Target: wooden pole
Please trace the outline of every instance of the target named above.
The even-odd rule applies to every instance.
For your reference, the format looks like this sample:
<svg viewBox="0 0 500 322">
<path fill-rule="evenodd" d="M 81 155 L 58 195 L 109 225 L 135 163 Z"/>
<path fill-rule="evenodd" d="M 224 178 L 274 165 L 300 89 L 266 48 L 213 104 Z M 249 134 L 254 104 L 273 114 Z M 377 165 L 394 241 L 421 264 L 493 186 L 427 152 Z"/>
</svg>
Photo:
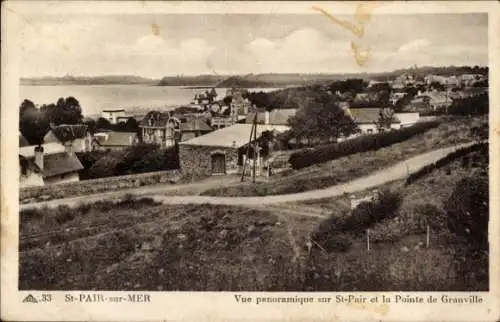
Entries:
<svg viewBox="0 0 500 322">
<path fill-rule="evenodd" d="M 367 246 L 367 250 L 369 253 L 370 249 L 370 230 L 368 229 L 366 230 Z"/>
<path fill-rule="evenodd" d="M 249 142 L 247 148 L 246 158 L 244 162 L 243 163 L 243 169 L 241 179 L 241 183 L 242 181 L 243 183 L 245 174 L 246 166 L 250 153 L 251 143 L 254 130 L 254 127 L 256 123 L 257 117 L 257 110 L 255 113 L 254 119 L 252 123 L 252 127 L 250 133 Z"/>
<path fill-rule="evenodd" d="M 256 120 L 255 118 L 255 123 L 253 127 L 254 131 L 254 140 L 253 159 L 253 176 L 252 180 L 254 184 L 256 181 L 256 172 L 257 146 L 257 127 Z"/>
<path fill-rule="evenodd" d="M 426 230 L 426 247 L 429 248 L 430 244 L 430 229 L 429 225 L 427 225 Z"/>
</svg>

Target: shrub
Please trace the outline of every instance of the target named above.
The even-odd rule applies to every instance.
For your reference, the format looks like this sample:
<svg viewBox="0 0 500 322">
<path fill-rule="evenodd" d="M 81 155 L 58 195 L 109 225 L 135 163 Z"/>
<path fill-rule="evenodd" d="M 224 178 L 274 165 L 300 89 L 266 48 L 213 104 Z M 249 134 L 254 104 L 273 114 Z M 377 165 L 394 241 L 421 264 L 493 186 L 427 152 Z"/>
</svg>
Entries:
<svg viewBox="0 0 500 322">
<path fill-rule="evenodd" d="M 294 169 L 299 169 L 310 166 L 317 163 L 321 163 L 339 158 L 347 155 L 375 150 L 406 140 L 416 135 L 424 132 L 432 128 L 439 126 L 440 121 L 430 121 L 416 124 L 412 126 L 398 130 L 379 133 L 372 135 L 366 135 L 351 139 L 338 143 L 325 145 L 314 148 L 293 153 L 290 157 L 289 161 Z"/>
<path fill-rule="evenodd" d="M 340 231 L 345 232 L 349 231 L 358 234 L 364 233 L 365 229 L 369 228 L 376 223 L 386 219 L 394 218 L 397 214 L 402 201 L 401 196 L 397 193 L 386 191 L 380 193 L 377 200 L 370 202 L 364 202 L 359 205 L 352 211 L 351 216 L 347 217 L 342 223 L 339 228 Z"/>
<path fill-rule="evenodd" d="M 351 245 L 351 241 L 347 236 L 347 234 L 359 235 L 364 233 L 366 229 L 383 220 L 393 218 L 397 215 L 403 198 L 397 193 L 386 191 L 380 193 L 379 197 L 376 201 L 362 203 L 349 214 L 344 213 L 341 217 L 333 214 L 329 217 L 320 223 L 317 230 L 312 235 L 312 239 L 328 251 L 347 251 Z"/>
<path fill-rule="evenodd" d="M 457 183 L 452 194 L 445 204 L 448 221 L 448 227 L 452 233 L 456 235 L 458 241 L 462 241 L 468 248 L 475 249 L 488 249 L 488 231 L 489 209 L 489 198 L 488 175 L 479 175 L 463 179 Z"/>
</svg>

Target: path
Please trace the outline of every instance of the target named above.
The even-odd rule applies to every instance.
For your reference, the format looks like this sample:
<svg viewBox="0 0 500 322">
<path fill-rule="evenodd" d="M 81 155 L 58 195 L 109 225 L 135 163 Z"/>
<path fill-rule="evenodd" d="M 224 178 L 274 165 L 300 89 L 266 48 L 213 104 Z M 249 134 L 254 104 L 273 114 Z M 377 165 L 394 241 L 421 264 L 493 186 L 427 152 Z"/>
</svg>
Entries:
<svg viewBox="0 0 500 322">
<path fill-rule="evenodd" d="M 406 178 L 409 174 L 417 171 L 423 167 L 440 159 L 456 149 L 474 144 L 473 142 L 436 150 L 413 157 L 388 168 L 376 172 L 370 175 L 356 179 L 346 183 L 322 189 L 317 189 L 299 193 L 277 195 L 246 197 L 222 197 L 193 195 L 175 196 L 160 195 L 166 191 L 180 189 L 184 188 L 179 186 L 140 188 L 122 191 L 77 197 L 53 200 L 49 201 L 20 205 L 20 210 L 43 207 L 43 206 L 54 207 L 61 205 L 76 206 L 83 202 L 90 203 L 105 199 L 119 198 L 126 194 L 142 195 L 146 194 L 158 201 L 167 204 L 207 204 L 253 206 L 320 199 L 340 196 L 346 193 L 353 193 L 377 187 L 389 182 Z M 189 183 L 185 188 L 199 186 L 200 184 L 193 183 L 190 187 Z"/>
</svg>

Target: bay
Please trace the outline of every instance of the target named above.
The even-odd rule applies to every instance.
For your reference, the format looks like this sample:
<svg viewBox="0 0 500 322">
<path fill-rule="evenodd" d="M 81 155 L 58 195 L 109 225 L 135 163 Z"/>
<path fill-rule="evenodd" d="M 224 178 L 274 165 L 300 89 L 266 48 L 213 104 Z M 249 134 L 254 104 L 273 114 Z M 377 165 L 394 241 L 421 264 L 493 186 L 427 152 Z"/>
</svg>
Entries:
<svg viewBox="0 0 500 322">
<path fill-rule="evenodd" d="M 20 104 L 24 99 L 28 99 L 40 106 L 44 104 L 56 103 L 59 98 L 72 96 L 79 100 L 84 116 L 99 116 L 102 110 L 110 109 L 123 108 L 131 113 L 142 113 L 152 110 L 169 110 L 177 106 L 189 104 L 193 98 L 195 93 L 203 92 L 206 89 L 200 88 L 191 88 L 180 86 L 125 85 L 20 85 Z M 217 88 L 218 99 L 222 99 L 226 94 L 227 88 Z M 279 89 L 277 88 L 253 88 L 248 91 L 263 91 L 267 92 Z"/>
</svg>

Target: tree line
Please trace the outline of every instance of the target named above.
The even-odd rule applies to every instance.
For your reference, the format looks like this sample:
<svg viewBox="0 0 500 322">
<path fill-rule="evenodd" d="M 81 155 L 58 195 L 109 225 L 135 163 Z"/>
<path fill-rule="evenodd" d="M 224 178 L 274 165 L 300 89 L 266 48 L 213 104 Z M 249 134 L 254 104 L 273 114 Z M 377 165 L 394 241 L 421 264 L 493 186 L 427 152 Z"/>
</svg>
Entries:
<svg viewBox="0 0 500 322">
<path fill-rule="evenodd" d="M 21 103 L 19 110 L 19 127 L 22 134 L 31 145 L 40 145 L 43 143 L 43 139 L 50 129 L 51 124 L 56 125 L 66 124 L 70 125 L 77 124 L 84 124 L 83 119 L 82 110 L 79 101 L 75 98 L 71 96 L 66 98 L 59 98 L 56 103 L 44 104 L 38 107 L 30 100 L 26 99 Z"/>
</svg>

